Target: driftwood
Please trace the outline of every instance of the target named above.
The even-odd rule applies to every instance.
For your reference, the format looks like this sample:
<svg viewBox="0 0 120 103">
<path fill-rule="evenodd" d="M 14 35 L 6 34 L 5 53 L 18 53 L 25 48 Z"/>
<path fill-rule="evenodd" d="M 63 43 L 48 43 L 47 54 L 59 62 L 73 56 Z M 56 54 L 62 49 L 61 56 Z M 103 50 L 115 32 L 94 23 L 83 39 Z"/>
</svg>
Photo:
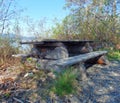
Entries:
<svg viewBox="0 0 120 103">
<path fill-rule="evenodd" d="M 103 55 L 107 53 L 107 51 L 94 51 L 96 52 L 92 52 L 84 54 L 83 54 L 76 56 L 71 57 L 60 60 L 58 60 L 54 61 L 54 64 L 58 66 L 63 66 L 63 67 L 72 65 L 80 62 L 84 62 L 92 58 L 95 58 Z"/>
<path fill-rule="evenodd" d="M 62 59 L 49 61 L 45 60 L 39 60 L 41 61 L 40 64 L 43 62 L 44 65 L 45 63 L 46 67 L 47 68 L 44 67 L 44 69 L 48 69 L 46 68 L 50 69 L 53 69 L 55 67 L 59 68 L 58 70 L 60 69 L 61 70 L 60 68 L 65 68 L 65 67 L 69 66 L 82 62 L 84 63 L 85 62 L 92 59 L 97 60 L 93 58 L 95 58 L 100 59 L 97 57 L 100 57 L 108 52 L 106 51 L 94 51 L 96 52 L 92 52 L 84 54 L 83 54 L 76 56 L 66 58 Z M 46 61 L 47 62 L 49 62 L 47 67 Z"/>
</svg>

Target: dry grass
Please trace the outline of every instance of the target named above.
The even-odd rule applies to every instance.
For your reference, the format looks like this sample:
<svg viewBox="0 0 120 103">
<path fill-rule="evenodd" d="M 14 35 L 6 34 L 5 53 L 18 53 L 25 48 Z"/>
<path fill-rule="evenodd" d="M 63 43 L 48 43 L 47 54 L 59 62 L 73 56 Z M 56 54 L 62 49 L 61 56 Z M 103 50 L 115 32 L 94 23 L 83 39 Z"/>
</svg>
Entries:
<svg viewBox="0 0 120 103">
<path fill-rule="evenodd" d="M 12 55 L 15 54 L 19 53 L 19 48 L 17 47 L 15 47 L 12 45 L 13 41 L 8 38 L 0 38 L 0 67 L 7 67 L 15 64 L 18 63 L 19 59 L 13 58 Z"/>
<path fill-rule="evenodd" d="M 20 59 L 16 58 L 9 58 L 3 59 L 2 57 L 0 60 L 0 69 L 4 69 L 10 67 L 10 66 L 19 65 L 20 63 Z"/>
</svg>

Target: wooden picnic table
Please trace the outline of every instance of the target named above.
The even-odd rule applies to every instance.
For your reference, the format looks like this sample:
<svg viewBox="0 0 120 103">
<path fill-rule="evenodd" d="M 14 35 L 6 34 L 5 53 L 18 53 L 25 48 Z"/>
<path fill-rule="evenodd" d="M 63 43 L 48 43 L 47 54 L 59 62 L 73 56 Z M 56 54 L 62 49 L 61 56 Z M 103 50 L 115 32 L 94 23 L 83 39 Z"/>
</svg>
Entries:
<svg viewBox="0 0 120 103">
<path fill-rule="evenodd" d="M 82 79 L 85 79 L 86 77 L 86 68 L 93 65 L 94 64 L 98 63 L 99 60 L 101 63 L 102 64 L 106 64 L 106 58 L 105 60 L 104 55 L 108 52 L 106 51 L 94 51 L 92 46 L 90 45 L 95 42 L 94 41 L 84 40 L 83 41 L 77 40 L 72 40 L 66 41 L 68 40 L 62 40 L 46 39 L 47 40 L 35 41 L 23 41 L 19 43 L 22 44 L 32 44 L 33 46 L 30 53 L 26 55 L 20 55 L 25 59 L 29 57 L 34 57 L 38 59 L 38 62 L 42 67 L 39 68 L 43 68 L 47 70 L 51 70 L 61 71 L 62 69 L 63 68 L 77 64 L 79 64 L 79 68 L 81 73 Z"/>
</svg>

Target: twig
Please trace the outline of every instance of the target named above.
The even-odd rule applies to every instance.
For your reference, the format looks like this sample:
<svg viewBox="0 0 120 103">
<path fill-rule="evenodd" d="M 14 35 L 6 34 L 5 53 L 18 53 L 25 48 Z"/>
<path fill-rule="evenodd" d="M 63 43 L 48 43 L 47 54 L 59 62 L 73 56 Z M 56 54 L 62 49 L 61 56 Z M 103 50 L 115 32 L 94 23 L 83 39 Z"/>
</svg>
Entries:
<svg viewBox="0 0 120 103">
<path fill-rule="evenodd" d="M 24 102 L 17 98 L 13 97 L 14 100 L 20 103 L 24 103 Z"/>
<path fill-rule="evenodd" d="M 17 92 L 25 92 L 23 91 L 27 92 L 32 91 L 32 92 L 36 92 L 38 90 L 27 89 L 29 90 L 25 89 L 20 89 L 16 90 L 11 90 L 12 93 Z"/>
</svg>

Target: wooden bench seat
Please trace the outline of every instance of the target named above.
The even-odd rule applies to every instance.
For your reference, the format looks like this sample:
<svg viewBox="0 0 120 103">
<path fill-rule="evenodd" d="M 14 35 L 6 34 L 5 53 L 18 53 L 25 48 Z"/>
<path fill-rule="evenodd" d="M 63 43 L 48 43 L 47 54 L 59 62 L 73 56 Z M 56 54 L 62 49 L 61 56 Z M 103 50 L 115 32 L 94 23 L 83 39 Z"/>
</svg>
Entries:
<svg viewBox="0 0 120 103">
<path fill-rule="evenodd" d="M 85 54 L 81 54 L 77 56 L 69 57 L 64 59 L 54 60 L 39 60 L 41 61 L 37 63 L 41 65 L 40 69 L 41 67 L 41 69 L 43 68 L 45 70 L 49 70 L 58 72 L 62 72 L 62 71 L 70 66 L 77 64 L 78 66 L 78 68 L 80 72 L 81 78 L 82 80 L 86 80 L 87 78 L 86 73 L 86 69 L 85 65 L 89 63 L 93 63 L 92 65 L 97 63 L 98 60 L 108 52 L 106 51 L 96 51 L 88 53 Z"/>
</svg>

